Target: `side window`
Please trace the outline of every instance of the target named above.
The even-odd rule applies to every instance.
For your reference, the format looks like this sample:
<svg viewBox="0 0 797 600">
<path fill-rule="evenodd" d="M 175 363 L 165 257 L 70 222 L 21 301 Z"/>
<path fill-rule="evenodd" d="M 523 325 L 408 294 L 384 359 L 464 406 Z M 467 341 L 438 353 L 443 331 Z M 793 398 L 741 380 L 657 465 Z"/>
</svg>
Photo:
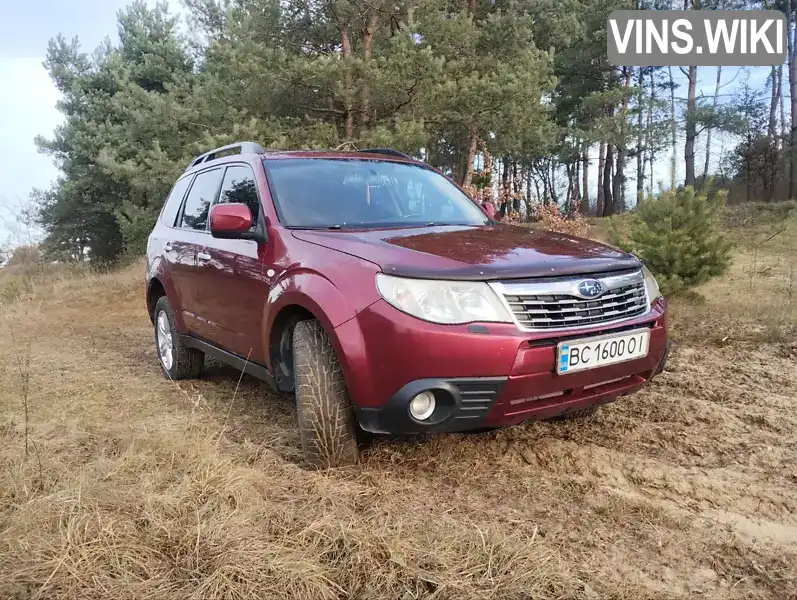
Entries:
<svg viewBox="0 0 797 600">
<path fill-rule="evenodd" d="M 205 230 L 207 226 L 209 209 L 217 194 L 222 173 L 222 169 L 215 169 L 210 171 L 206 171 L 197 175 L 186 199 L 180 227 L 198 230 Z"/>
<path fill-rule="evenodd" d="M 250 167 L 246 166 L 232 166 L 227 168 L 222 186 L 221 193 L 218 203 L 242 203 L 248 206 L 252 214 L 253 222 L 253 226 L 257 223 L 260 216 L 261 208 L 256 189 L 254 175 Z"/>
<path fill-rule="evenodd" d="M 188 176 L 181 179 L 176 182 L 164 204 L 160 217 L 161 223 L 170 227 L 174 227 L 176 218 L 186 192 L 193 177 Z"/>
</svg>

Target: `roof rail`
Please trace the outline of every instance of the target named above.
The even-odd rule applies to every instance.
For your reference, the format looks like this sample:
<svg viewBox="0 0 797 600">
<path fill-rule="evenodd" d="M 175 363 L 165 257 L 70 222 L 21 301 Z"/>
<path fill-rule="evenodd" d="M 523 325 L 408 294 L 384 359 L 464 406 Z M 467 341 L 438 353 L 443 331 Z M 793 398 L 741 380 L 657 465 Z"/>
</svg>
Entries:
<svg viewBox="0 0 797 600">
<path fill-rule="evenodd" d="M 404 158 L 410 160 L 415 160 L 410 156 L 406 154 L 393 149 L 387 148 L 370 148 L 366 149 L 358 150 L 358 152 L 365 153 L 370 153 L 387 155 L 399 157 Z"/>
<path fill-rule="evenodd" d="M 258 144 L 254 142 L 242 141 L 216 148 L 198 156 L 190 163 L 186 170 L 188 170 L 200 164 L 217 158 L 219 154 L 234 150 L 238 150 L 238 154 L 261 154 L 266 151 Z"/>
</svg>

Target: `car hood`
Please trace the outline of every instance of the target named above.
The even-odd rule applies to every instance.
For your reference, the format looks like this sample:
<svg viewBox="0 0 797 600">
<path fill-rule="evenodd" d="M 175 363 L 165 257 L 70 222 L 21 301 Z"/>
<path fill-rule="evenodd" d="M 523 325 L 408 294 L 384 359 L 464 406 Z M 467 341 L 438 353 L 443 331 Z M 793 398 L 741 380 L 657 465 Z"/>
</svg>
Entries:
<svg viewBox="0 0 797 600">
<path fill-rule="evenodd" d="M 293 236 L 299 239 L 358 257 L 378 264 L 384 272 L 409 277 L 466 280 L 494 280 L 498 279 L 588 274 L 640 267 L 640 262 L 631 255 L 601 243 L 564 234 L 524 227 L 499 224 L 483 226 L 442 226 L 418 228 L 370 230 L 293 230 Z"/>
</svg>

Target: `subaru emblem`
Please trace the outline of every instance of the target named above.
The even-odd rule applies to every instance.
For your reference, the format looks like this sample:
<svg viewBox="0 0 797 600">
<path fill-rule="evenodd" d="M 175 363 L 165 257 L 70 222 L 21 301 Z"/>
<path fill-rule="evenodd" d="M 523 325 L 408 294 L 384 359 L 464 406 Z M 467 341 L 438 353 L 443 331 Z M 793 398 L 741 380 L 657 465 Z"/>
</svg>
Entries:
<svg viewBox="0 0 797 600">
<path fill-rule="evenodd" d="M 582 297 L 592 299 L 596 298 L 601 295 L 605 291 L 603 286 L 599 280 L 589 279 L 580 282 L 577 287 L 578 292 Z"/>
</svg>

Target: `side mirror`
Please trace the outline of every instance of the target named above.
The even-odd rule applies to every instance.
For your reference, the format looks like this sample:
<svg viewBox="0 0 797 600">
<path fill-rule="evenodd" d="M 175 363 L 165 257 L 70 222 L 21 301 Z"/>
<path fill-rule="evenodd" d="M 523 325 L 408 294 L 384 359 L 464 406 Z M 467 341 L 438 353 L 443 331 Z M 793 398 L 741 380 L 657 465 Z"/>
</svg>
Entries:
<svg viewBox="0 0 797 600">
<path fill-rule="evenodd" d="M 265 241 L 265 236 L 259 231 L 252 231 L 252 215 L 248 205 L 241 203 L 216 204 L 211 210 L 210 217 L 210 229 L 212 237 L 223 239 L 244 239 L 260 241 Z"/>
</svg>

